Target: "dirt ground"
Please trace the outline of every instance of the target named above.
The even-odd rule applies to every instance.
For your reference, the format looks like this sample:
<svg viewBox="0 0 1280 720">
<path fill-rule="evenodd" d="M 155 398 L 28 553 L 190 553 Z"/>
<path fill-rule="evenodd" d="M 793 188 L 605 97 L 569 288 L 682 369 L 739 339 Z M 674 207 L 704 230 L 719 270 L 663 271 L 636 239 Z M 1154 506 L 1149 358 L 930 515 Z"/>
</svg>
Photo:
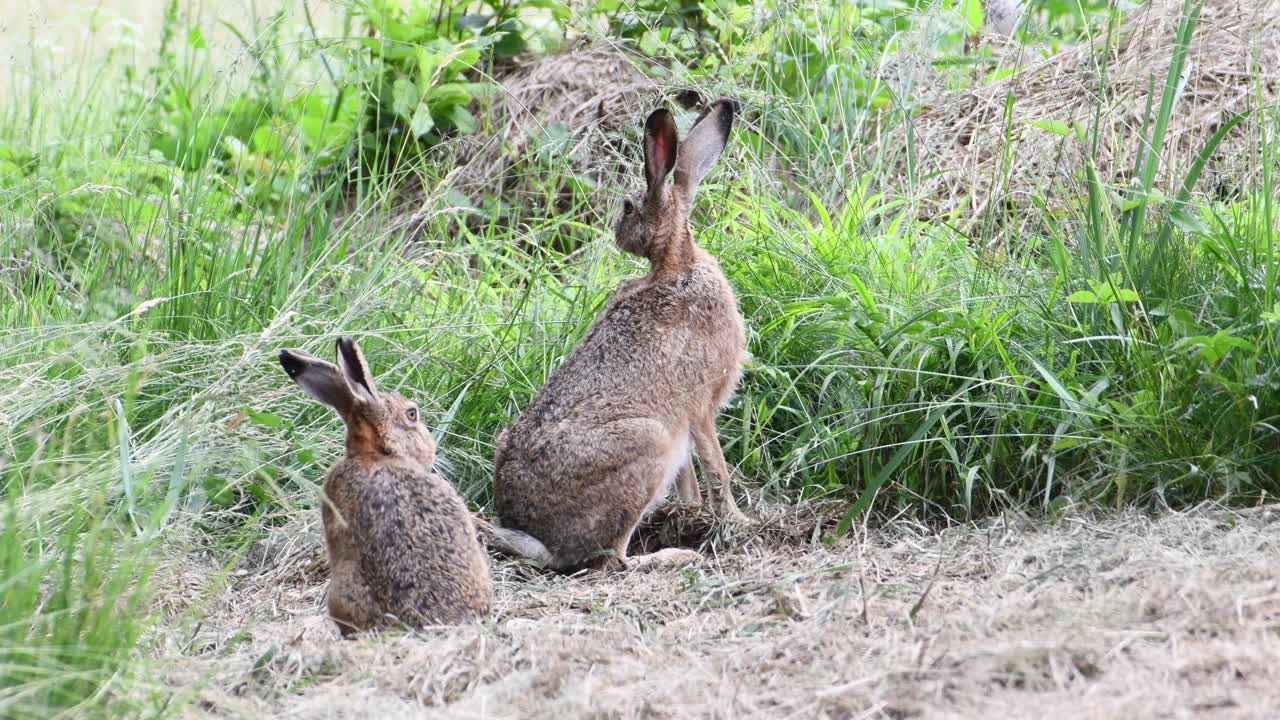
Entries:
<svg viewBox="0 0 1280 720">
<path fill-rule="evenodd" d="M 568 578 L 542 574 L 523 564 L 495 560 L 496 612 L 491 624 L 341 641 L 322 610 L 324 564 L 316 519 L 295 523 L 253 549 L 221 581 L 197 555 L 173 559 L 157 577 L 171 619 L 157 640 L 160 674 L 191 717 L 388 718 L 959 718 L 963 717 L 1156 718 L 1259 718 L 1280 716 L 1280 506 L 1243 512 L 1214 508 L 1158 516 L 1064 517 L 1052 525 L 1011 516 L 936 532 L 901 521 L 857 532 L 832 546 L 812 541 L 795 509 L 784 510 L 789 532 L 760 532 L 711 543 L 701 564 L 682 568 Z"/>
</svg>

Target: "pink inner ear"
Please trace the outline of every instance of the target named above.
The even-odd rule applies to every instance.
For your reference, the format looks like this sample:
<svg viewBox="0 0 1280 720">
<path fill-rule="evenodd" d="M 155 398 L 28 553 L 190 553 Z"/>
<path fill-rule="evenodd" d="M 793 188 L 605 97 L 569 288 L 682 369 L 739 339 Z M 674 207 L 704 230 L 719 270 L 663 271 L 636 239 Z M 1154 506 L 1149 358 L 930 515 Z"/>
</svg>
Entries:
<svg viewBox="0 0 1280 720">
<path fill-rule="evenodd" d="M 671 150 L 669 138 L 667 135 L 660 133 L 655 135 L 654 140 L 654 151 L 655 169 L 660 171 L 667 170 L 669 165 L 668 161 L 670 156 Z"/>
<path fill-rule="evenodd" d="M 670 143 L 666 136 L 660 132 L 650 133 L 650 154 L 649 181 L 652 183 L 667 171 L 670 152 Z"/>
</svg>

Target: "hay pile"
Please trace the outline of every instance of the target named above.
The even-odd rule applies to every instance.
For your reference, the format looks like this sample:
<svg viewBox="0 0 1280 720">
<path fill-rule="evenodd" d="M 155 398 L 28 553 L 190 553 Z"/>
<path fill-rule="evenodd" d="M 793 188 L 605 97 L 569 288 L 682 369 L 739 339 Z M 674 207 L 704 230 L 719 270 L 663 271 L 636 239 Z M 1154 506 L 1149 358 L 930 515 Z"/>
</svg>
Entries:
<svg viewBox="0 0 1280 720">
<path fill-rule="evenodd" d="M 563 200 L 557 196 L 575 185 L 579 191 L 596 187 L 607 190 L 617 188 L 619 178 L 637 173 L 640 160 L 638 142 L 639 128 L 646 114 L 659 103 L 670 100 L 662 85 L 648 73 L 653 63 L 610 50 L 586 49 L 531 60 L 498 77 L 499 86 L 481 132 L 452 146 L 458 168 L 451 176 L 451 185 L 477 203 L 486 198 L 496 198 L 516 209 L 547 211 L 538 205 Z"/>
<path fill-rule="evenodd" d="M 1088 149 L 1073 136 L 1063 136 L 1029 124 L 1040 120 L 1091 127 L 1101 102 L 1097 163 L 1102 181 L 1118 186 L 1129 185 L 1138 153 L 1143 152 L 1142 133 L 1151 80 L 1154 76 L 1153 116 L 1158 110 L 1184 0 L 1155 0 L 1125 18 L 1118 38 L 1109 50 L 1106 87 L 1102 89 L 1099 69 L 1104 59 L 1105 32 L 1095 45 L 1076 46 L 1048 59 L 1029 61 L 1018 74 L 991 84 L 951 94 L 928 106 L 909 123 L 890 130 L 887 147 L 902 148 L 887 166 L 894 189 L 904 190 L 910 162 L 905 149 L 910 132 L 916 153 L 912 194 L 923 218 L 949 217 L 962 227 L 971 227 L 985 217 L 1008 220 L 1016 210 L 1022 220 L 1038 195 L 1053 209 L 1066 208 L 1083 196 L 1082 174 Z M 1216 130 L 1234 115 L 1258 105 L 1258 92 L 1267 106 L 1280 102 L 1280 0 L 1206 0 L 1187 59 L 1185 88 L 1175 109 L 1165 141 L 1157 187 L 1175 192 L 1188 167 Z M 1252 117 L 1232 130 L 1208 165 L 1197 189 L 1228 198 L 1252 188 L 1262 171 L 1257 151 L 1260 123 Z M 1012 123 L 1004 121 L 1006 96 L 1013 99 Z M 1004 66 L 1022 65 L 1006 56 Z"/>
</svg>

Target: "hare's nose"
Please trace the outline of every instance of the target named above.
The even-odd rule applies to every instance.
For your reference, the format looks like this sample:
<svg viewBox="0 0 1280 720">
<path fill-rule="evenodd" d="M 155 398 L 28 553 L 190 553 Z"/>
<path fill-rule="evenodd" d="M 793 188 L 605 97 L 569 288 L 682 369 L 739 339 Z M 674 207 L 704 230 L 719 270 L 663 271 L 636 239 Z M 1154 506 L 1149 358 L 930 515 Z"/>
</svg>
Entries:
<svg viewBox="0 0 1280 720">
<path fill-rule="evenodd" d="M 279 354 L 279 360 L 281 365 L 285 371 L 291 378 L 295 378 L 302 373 L 305 368 L 305 363 L 299 356 L 289 350 L 282 350 Z"/>
</svg>

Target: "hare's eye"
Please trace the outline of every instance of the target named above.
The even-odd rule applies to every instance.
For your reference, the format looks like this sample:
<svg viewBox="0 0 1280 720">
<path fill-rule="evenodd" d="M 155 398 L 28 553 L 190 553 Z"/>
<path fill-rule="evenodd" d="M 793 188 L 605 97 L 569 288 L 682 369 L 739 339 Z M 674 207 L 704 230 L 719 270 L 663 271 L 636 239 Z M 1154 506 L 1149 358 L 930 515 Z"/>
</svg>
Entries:
<svg viewBox="0 0 1280 720">
<path fill-rule="evenodd" d="M 416 423 L 418 420 L 418 410 L 415 406 L 411 406 L 405 409 L 406 416 L 410 422 Z"/>
<path fill-rule="evenodd" d="M 623 204 L 623 209 L 624 215 L 631 216 L 635 211 L 635 207 L 630 199 L 624 199 Z"/>
</svg>

